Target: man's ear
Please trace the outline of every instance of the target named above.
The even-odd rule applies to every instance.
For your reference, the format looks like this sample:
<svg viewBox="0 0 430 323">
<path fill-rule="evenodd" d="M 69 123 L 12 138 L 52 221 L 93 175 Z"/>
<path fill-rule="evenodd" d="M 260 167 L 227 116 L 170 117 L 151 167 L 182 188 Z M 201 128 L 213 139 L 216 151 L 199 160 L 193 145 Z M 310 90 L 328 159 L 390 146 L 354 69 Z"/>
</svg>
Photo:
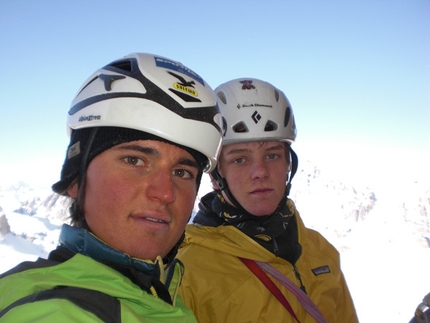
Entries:
<svg viewBox="0 0 430 323">
<path fill-rule="evenodd" d="M 78 186 L 77 182 L 74 182 L 67 190 L 68 195 L 73 198 L 76 199 L 78 194 Z"/>
</svg>

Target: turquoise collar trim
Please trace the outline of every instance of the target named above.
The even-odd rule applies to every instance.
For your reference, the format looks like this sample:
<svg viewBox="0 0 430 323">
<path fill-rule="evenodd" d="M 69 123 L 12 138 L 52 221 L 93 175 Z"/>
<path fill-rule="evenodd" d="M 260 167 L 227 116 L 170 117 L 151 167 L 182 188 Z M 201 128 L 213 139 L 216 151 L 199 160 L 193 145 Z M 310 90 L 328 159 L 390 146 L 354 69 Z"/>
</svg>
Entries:
<svg viewBox="0 0 430 323">
<path fill-rule="evenodd" d="M 131 267 L 150 275 L 160 277 L 160 270 L 158 260 L 154 262 L 130 257 L 130 256 L 115 249 L 109 246 L 87 230 L 63 224 L 60 235 L 60 243 L 73 252 L 81 254 L 103 263 L 113 263 L 127 267 Z"/>
</svg>

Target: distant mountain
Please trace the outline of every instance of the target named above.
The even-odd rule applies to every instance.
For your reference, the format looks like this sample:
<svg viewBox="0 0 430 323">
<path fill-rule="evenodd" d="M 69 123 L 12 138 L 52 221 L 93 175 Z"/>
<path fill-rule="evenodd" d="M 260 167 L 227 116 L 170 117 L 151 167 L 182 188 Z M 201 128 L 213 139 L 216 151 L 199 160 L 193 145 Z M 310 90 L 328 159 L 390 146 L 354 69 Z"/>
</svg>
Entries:
<svg viewBox="0 0 430 323">
<path fill-rule="evenodd" d="M 332 178 L 317 166 L 308 161 L 302 163 L 294 179 L 290 197 L 296 204 L 306 226 L 319 231 L 339 249 L 349 248 L 348 236 L 360 227 L 360 224 L 377 215 L 375 209 L 388 214 L 384 221 L 386 225 L 394 221 L 402 221 L 419 245 L 430 249 L 430 187 L 424 188 L 413 182 L 408 188 L 402 188 L 405 192 L 401 195 L 402 199 L 387 200 L 383 195 L 379 196 L 371 187 L 356 185 Z M 0 208 L 5 209 L 2 213 L 12 212 L 29 216 L 37 215 L 44 218 L 57 225 L 68 221 L 70 200 L 53 192 L 48 188 L 34 188 L 23 182 L 19 182 L 8 187 L 0 188 Z M 208 179 L 203 181 L 199 197 L 211 189 Z M 8 226 L 6 222 L 2 227 Z"/>
<path fill-rule="evenodd" d="M 411 318 L 417 305 L 429 291 L 428 278 L 428 268 L 430 268 L 430 185 L 403 179 L 402 184 L 393 180 L 394 185 L 383 181 L 376 185 L 364 185 L 357 182 L 340 178 L 308 161 L 301 161 L 299 169 L 294 179 L 290 197 L 295 202 L 306 226 L 320 232 L 340 251 L 343 269 L 361 322 L 405 322 Z M 61 224 L 68 221 L 70 200 L 52 192 L 50 187 L 35 187 L 19 181 L 14 185 L 0 188 L 0 273 L 11 268 L 21 261 L 34 260 L 38 257 L 47 257 L 48 253 L 57 246 Z M 198 198 L 211 190 L 209 178 L 204 175 Z"/>
<path fill-rule="evenodd" d="M 50 188 L 42 187 L 36 188 L 31 186 L 24 182 L 21 181 L 13 185 L 4 188 L 0 188 L 0 199 L 2 196 L 4 201 L 0 200 L 0 206 L 4 209 L 24 215 L 32 216 L 37 215 L 48 219 L 54 223 L 62 223 L 67 221 L 70 199 L 52 192 Z"/>
<path fill-rule="evenodd" d="M 290 196 L 296 203 L 298 209 L 307 226 L 321 232 L 327 238 L 340 250 L 350 248 L 352 243 L 351 238 L 352 234 L 369 226 L 380 226 L 381 233 L 394 235 L 386 238 L 397 241 L 396 234 L 400 234 L 405 237 L 410 234 L 419 246 L 430 249 L 430 183 L 419 183 L 415 181 L 404 182 L 408 184 L 399 184 L 397 188 L 383 183 L 374 187 L 338 179 L 309 161 L 304 161 L 295 176 Z M 398 228 L 402 228 L 403 232 L 397 232 Z M 392 228 L 387 233 L 383 230 Z"/>
</svg>

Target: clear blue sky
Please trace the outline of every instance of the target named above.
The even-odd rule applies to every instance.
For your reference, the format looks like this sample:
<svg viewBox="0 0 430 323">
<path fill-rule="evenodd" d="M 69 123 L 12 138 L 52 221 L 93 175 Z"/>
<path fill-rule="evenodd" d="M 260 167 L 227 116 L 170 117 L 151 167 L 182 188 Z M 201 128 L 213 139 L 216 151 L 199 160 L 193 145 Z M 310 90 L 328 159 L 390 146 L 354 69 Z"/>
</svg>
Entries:
<svg viewBox="0 0 430 323">
<path fill-rule="evenodd" d="M 70 103 L 81 84 L 98 68 L 131 52 L 150 52 L 178 60 L 198 73 L 214 88 L 221 83 L 237 77 L 256 77 L 270 82 L 284 91 L 292 104 L 298 127 L 298 139 L 295 146 L 303 160 L 312 154 L 328 163 L 339 163 L 347 169 L 361 170 L 349 160 L 367 166 L 379 160 L 392 162 L 393 176 L 401 176 L 410 170 L 429 172 L 423 161 L 430 160 L 430 0 L 294 1 L 168 1 L 128 0 L 114 1 L 0 0 L 0 184 L 7 178 L 22 178 L 35 174 L 50 184 L 58 178 L 67 143 L 65 120 Z"/>
</svg>

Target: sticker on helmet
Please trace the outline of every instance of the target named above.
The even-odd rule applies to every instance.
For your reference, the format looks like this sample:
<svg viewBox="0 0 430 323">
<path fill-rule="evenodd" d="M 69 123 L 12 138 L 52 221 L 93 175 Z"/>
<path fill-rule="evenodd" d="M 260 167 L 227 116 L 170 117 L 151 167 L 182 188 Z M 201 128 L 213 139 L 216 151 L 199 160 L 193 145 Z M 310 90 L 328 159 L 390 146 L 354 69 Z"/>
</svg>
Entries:
<svg viewBox="0 0 430 323">
<path fill-rule="evenodd" d="M 172 72 L 167 72 L 178 79 L 179 81 L 173 85 L 175 89 L 180 90 L 196 97 L 198 96 L 198 93 L 194 88 L 195 81 L 187 81 L 181 76 Z"/>
<path fill-rule="evenodd" d="M 197 81 L 203 85 L 204 85 L 204 81 L 203 80 L 200 76 L 190 69 L 179 63 L 165 58 L 159 57 L 154 57 L 155 61 L 157 67 L 161 67 L 176 71 L 180 73 L 184 74 L 192 78 Z"/>
<path fill-rule="evenodd" d="M 255 86 L 251 83 L 254 81 L 250 80 L 242 80 L 244 81 L 239 81 L 242 85 L 242 90 L 246 90 L 255 89 Z"/>
</svg>

